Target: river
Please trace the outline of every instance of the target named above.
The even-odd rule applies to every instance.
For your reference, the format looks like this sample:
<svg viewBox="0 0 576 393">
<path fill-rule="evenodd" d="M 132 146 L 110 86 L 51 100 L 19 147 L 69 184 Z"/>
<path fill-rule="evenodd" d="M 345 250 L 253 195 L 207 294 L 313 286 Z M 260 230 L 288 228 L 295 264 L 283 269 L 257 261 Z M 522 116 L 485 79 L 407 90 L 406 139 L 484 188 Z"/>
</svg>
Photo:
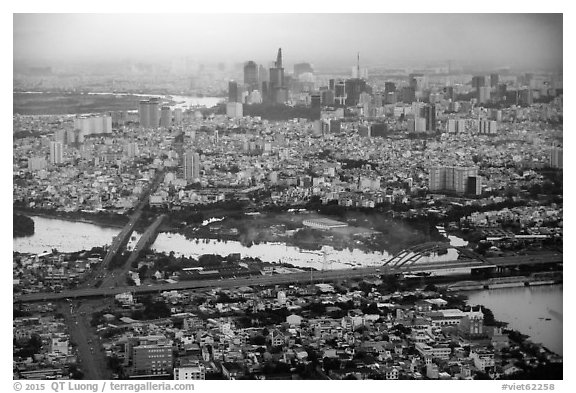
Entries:
<svg viewBox="0 0 576 393">
<path fill-rule="evenodd" d="M 307 251 L 281 243 L 271 243 L 259 244 L 247 247 L 236 241 L 220 241 L 213 239 L 186 239 L 182 234 L 160 233 L 152 247 L 156 251 L 196 257 L 203 254 L 212 254 L 227 255 L 231 253 L 240 253 L 242 257 L 256 257 L 269 262 L 284 262 L 303 267 L 313 267 L 319 269 L 351 268 L 357 266 L 379 265 L 391 255 L 386 252 L 366 252 L 356 249 L 335 250 L 331 247 L 324 246 L 322 251 Z M 471 305 L 483 304 L 493 311 L 496 319 L 509 323 L 510 327 L 530 336 L 534 342 L 542 343 L 552 351 L 562 355 L 562 299 L 563 289 L 561 284 L 552 286 L 508 288 L 465 292 Z M 75 222 L 52 218 L 32 216 L 35 224 L 35 233 L 32 237 L 13 238 L 13 251 L 32 253 L 40 253 L 55 248 L 62 252 L 71 252 L 109 244 L 121 229 L 80 222 Z M 456 250 L 449 250 L 446 255 L 425 257 L 422 262 L 456 259 Z M 448 236 L 452 245 L 459 246 L 467 243 L 455 236 Z M 132 248 L 142 234 L 135 233 L 127 247 Z"/>
<path fill-rule="evenodd" d="M 322 250 L 316 251 L 301 250 L 300 248 L 282 243 L 269 243 L 257 244 L 247 247 L 236 241 L 219 241 L 215 239 L 186 239 L 184 235 L 169 233 L 160 233 L 151 248 L 159 252 L 168 253 L 172 251 L 179 256 L 197 257 L 203 254 L 217 254 L 225 256 L 232 253 L 239 253 L 243 257 L 257 257 L 264 261 L 289 263 L 295 266 L 306 267 L 312 267 L 318 269 L 336 269 L 378 265 L 390 258 L 391 254 L 385 251 L 379 252 L 367 252 L 357 249 L 336 250 L 329 246 L 324 246 Z M 40 253 L 54 248 L 62 252 L 71 252 L 111 244 L 113 237 L 119 233 L 120 229 L 107 227 L 89 223 L 68 221 L 56 218 L 31 216 L 35 223 L 35 232 L 34 236 L 13 239 L 13 245 L 14 251 L 33 253 Z M 432 255 L 422 258 L 421 262 L 442 261 L 453 260 L 457 258 L 457 251 L 452 249 L 443 255 Z M 132 248 L 141 234 L 136 232 L 127 247 Z M 456 237 L 449 236 L 451 242 L 455 245 L 462 245 L 462 240 Z"/>
<path fill-rule="evenodd" d="M 563 285 L 545 285 L 547 286 L 503 288 L 477 291 L 467 291 L 462 293 L 468 297 L 468 305 L 484 305 L 493 311 L 496 320 L 509 323 L 509 327 L 529 336 L 533 342 L 540 343 L 557 354 L 563 355 Z"/>
</svg>

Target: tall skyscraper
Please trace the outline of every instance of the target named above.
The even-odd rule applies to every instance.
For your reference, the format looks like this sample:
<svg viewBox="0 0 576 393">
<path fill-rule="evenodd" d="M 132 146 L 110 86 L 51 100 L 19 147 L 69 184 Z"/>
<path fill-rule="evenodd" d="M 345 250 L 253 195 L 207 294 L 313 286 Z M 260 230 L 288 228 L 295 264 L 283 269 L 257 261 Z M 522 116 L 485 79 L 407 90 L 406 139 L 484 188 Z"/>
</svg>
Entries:
<svg viewBox="0 0 576 393">
<path fill-rule="evenodd" d="M 257 64 L 253 61 L 248 61 L 244 66 L 244 83 L 248 89 L 248 92 L 252 92 L 254 90 L 260 90 L 259 83 L 259 77 L 258 72 L 259 68 Z"/>
<path fill-rule="evenodd" d="M 167 128 L 171 127 L 172 115 L 171 110 L 169 106 L 162 106 L 161 111 L 160 123 L 160 127 Z"/>
<path fill-rule="evenodd" d="M 342 81 L 338 81 L 335 85 L 335 98 L 336 104 L 340 106 L 344 106 L 346 103 L 347 96 L 346 91 L 346 86 L 344 82 Z"/>
<path fill-rule="evenodd" d="M 427 132 L 432 132 L 436 131 L 436 109 L 435 105 L 431 104 L 432 105 L 427 105 L 423 107 L 424 117 L 426 121 L 426 125 L 425 128 Z"/>
<path fill-rule="evenodd" d="M 50 142 L 50 163 L 53 164 L 61 164 L 63 161 L 63 144 L 60 142 Z"/>
<path fill-rule="evenodd" d="M 189 150 L 184 155 L 184 179 L 190 183 L 195 181 L 200 178 L 200 158 L 199 154 L 193 151 Z"/>
<path fill-rule="evenodd" d="M 228 88 L 228 102 L 239 102 L 239 90 L 237 82 L 233 81 L 229 81 Z"/>
<path fill-rule="evenodd" d="M 275 104 L 282 104 L 286 102 L 288 98 L 288 93 L 287 89 L 285 85 L 284 74 L 284 70 L 282 62 L 282 53 L 281 48 L 279 48 L 276 61 L 273 68 L 270 68 L 270 79 L 268 89 L 269 97 L 270 97 L 269 101 Z"/>
</svg>

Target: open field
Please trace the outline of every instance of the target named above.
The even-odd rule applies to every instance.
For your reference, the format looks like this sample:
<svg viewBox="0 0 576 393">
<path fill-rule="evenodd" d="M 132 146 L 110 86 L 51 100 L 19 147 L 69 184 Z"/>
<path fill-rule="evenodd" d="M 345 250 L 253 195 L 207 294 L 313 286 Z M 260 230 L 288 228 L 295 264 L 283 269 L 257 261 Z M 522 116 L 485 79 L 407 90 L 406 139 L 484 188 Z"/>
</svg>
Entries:
<svg viewBox="0 0 576 393">
<path fill-rule="evenodd" d="M 24 115 L 38 115 L 71 114 L 96 113 L 111 111 L 116 111 L 137 110 L 139 101 L 146 98 L 141 96 L 104 94 L 57 93 L 13 93 L 13 113 Z"/>
</svg>

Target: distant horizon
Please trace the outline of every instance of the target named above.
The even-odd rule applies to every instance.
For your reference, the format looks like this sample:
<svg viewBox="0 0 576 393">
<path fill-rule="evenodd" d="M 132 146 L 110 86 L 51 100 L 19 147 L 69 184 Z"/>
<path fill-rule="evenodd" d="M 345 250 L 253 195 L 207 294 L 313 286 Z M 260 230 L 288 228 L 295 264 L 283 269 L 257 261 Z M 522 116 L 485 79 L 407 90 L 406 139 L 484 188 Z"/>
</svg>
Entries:
<svg viewBox="0 0 576 393">
<path fill-rule="evenodd" d="M 13 58 L 15 67 L 24 65 L 49 66 L 99 64 L 116 64 L 126 62 L 153 64 L 191 59 L 192 63 L 236 65 L 252 60 L 267 68 L 275 59 L 277 48 L 283 49 L 286 70 L 290 72 L 294 63 L 309 62 L 319 69 L 349 69 L 356 64 L 356 53 L 360 52 L 361 68 L 422 68 L 430 64 L 440 66 L 449 62 L 470 69 L 494 70 L 505 67 L 513 69 L 562 72 L 563 14 L 201 14 L 14 14 L 13 40 L 14 46 Z"/>
</svg>

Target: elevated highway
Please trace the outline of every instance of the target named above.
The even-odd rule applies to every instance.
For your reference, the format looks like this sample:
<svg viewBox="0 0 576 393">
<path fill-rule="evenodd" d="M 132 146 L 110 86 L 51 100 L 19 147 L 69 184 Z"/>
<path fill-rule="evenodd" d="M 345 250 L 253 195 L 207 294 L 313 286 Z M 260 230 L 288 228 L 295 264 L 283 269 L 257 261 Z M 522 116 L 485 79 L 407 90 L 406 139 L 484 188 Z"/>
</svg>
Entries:
<svg viewBox="0 0 576 393">
<path fill-rule="evenodd" d="M 74 298 L 112 296 L 127 291 L 137 294 L 158 292 L 174 290 L 211 288 L 232 288 L 246 286 L 318 282 L 339 280 L 362 277 L 372 275 L 408 273 L 415 272 L 437 272 L 448 271 L 452 269 L 493 269 L 521 266 L 531 266 L 562 263 L 564 256 L 560 253 L 547 253 L 537 255 L 488 258 L 484 261 L 464 261 L 460 260 L 443 262 L 420 263 L 411 265 L 393 266 L 374 266 L 351 269 L 344 269 L 254 276 L 231 279 L 218 279 L 183 281 L 171 284 L 167 283 L 135 287 L 126 286 L 111 288 L 86 288 L 63 291 L 59 293 L 38 293 L 18 295 L 14 296 L 13 301 L 18 302 L 53 301 L 68 298 Z"/>
</svg>

